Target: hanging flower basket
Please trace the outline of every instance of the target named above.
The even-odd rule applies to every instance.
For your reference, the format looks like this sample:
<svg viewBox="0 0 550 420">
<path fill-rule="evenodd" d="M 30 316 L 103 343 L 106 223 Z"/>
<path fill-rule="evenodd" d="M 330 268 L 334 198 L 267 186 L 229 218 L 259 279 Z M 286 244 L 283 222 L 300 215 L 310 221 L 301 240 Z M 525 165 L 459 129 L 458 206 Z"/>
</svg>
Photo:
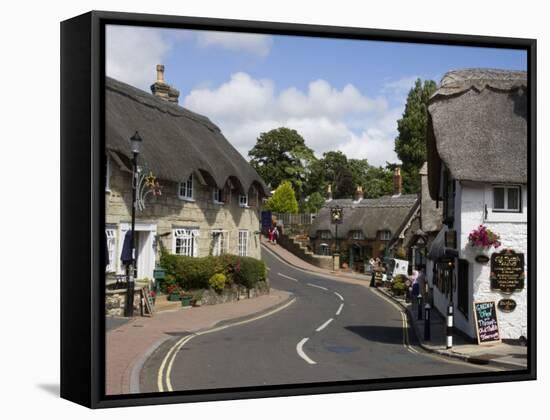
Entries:
<svg viewBox="0 0 550 420">
<path fill-rule="evenodd" d="M 476 249 L 480 252 L 484 253 L 489 251 L 492 247 L 496 248 L 501 247 L 500 236 L 483 225 L 480 225 L 478 228 L 471 231 L 468 237 L 469 244 L 472 248 Z"/>
</svg>

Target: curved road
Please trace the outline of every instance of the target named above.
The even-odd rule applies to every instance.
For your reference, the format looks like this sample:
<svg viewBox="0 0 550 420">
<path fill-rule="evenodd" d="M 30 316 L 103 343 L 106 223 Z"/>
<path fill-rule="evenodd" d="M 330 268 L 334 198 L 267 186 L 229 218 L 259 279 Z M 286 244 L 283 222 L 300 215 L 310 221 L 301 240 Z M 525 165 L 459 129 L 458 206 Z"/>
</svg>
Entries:
<svg viewBox="0 0 550 420">
<path fill-rule="evenodd" d="M 196 335 L 176 337 L 160 346 L 145 363 L 140 376 L 140 392 L 153 392 L 177 390 L 190 390 L 346 380 L 392 378 L 412 376 L 488 372 L 496 369 L 450 360 L 427 353 L 410 343 L 406 318 L 397 306 L 366 287 L 327 278 L 294 268 L 262 248 L 262 258 L 269 268 L 269 277 L 274 288 L 290 291 L 295 295 L 295 301 L 285 307 L 254 320 Z"/>
</svg>

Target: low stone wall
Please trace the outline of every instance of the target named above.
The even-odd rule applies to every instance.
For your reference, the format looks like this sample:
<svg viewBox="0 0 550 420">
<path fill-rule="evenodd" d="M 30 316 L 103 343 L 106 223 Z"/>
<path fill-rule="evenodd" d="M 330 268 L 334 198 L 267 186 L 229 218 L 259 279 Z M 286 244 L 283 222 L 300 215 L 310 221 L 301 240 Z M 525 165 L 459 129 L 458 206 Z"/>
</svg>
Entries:
<svg viewBox="0 0 550 420">
<path fill-rule="evenodd" d="M 120 317 L 124 316 L 126 301 L 126 297 L 127 289 L 118 289 L 116 290 L 106 290 L 105 301 L 105 316 L 110 317 L 115 316 Z M 141 314 L 141 286 L 136 286 L 134 292 L 134 313 L 137 315 Z"/>
<path fill-rule="evenodd" d="M 333 260 L 332 256 L 323 256 L 314 254 L 305 247 L 291 237 L 283 234 L 281 234 L 278 240 L 278 244 L 299 258 L 311 264 L 324 269 L 333 270 Z"/>
<path fill-rule="evenodd" d="M 202 295 L 199 300 L 201 305 L 213 305 L 223 303 L 236 301 L 251 298 L 258 296 L 269 294 L 270 290 L 270 286 L 268 281 L 264 282 L 259 282 L 254 288 L 250 289 L 234 286 L 224 290 L 220 293 L 210 289 L 202 291 Z"/>
</svg>

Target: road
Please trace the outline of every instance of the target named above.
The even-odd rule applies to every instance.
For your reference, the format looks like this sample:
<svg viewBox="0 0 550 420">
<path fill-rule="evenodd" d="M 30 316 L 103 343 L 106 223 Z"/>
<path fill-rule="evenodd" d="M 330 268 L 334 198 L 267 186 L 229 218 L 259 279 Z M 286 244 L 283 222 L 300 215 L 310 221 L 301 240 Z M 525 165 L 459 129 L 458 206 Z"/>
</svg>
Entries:
<svg viewBox="0 0 550 420">
<path fill-rule="evenodd" d="M 272 287 L 292 292 L 296 298 L 285 307 L 256 319 L 197 335 L 185 335 L 168 341 L 159 347 L 145 363 L 140 375 L 140 392 L 149 392 L 222 388 L 366 379 L 394 378 L 412 376 L 486 372 L 495 368 L 468 364 L 427 353 L 415 345 L 413 332 L 408 330 L 406 318 L 398 307 L 367 287 L 331 279 L 297 269 L 280 260 L 273 254 L 263 249 L 262 258 L 267 264 Z"/>
</svg>

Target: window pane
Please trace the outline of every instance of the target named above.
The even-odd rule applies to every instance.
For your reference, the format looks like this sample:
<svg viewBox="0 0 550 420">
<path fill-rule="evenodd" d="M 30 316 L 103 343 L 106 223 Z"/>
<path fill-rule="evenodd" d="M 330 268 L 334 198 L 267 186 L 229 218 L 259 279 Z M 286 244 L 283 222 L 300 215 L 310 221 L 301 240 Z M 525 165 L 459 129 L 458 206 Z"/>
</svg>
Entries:
<svg viewBox="0 0 550 420">
<path fill-rule="evenodd" d="M 505 190 L 504 188 L 496 187 L 498 188 L 494 188 L 494 197 L 493 208 L 496 209 L 503 209 L 505 208 L 504 201 Z"/>
<path fill-rule="evenodd" d="M 508 191 L 508 209 L 513 210 L 519 210 L 519 189 L 517 188 L 509 188 Z"/>
</svg>

